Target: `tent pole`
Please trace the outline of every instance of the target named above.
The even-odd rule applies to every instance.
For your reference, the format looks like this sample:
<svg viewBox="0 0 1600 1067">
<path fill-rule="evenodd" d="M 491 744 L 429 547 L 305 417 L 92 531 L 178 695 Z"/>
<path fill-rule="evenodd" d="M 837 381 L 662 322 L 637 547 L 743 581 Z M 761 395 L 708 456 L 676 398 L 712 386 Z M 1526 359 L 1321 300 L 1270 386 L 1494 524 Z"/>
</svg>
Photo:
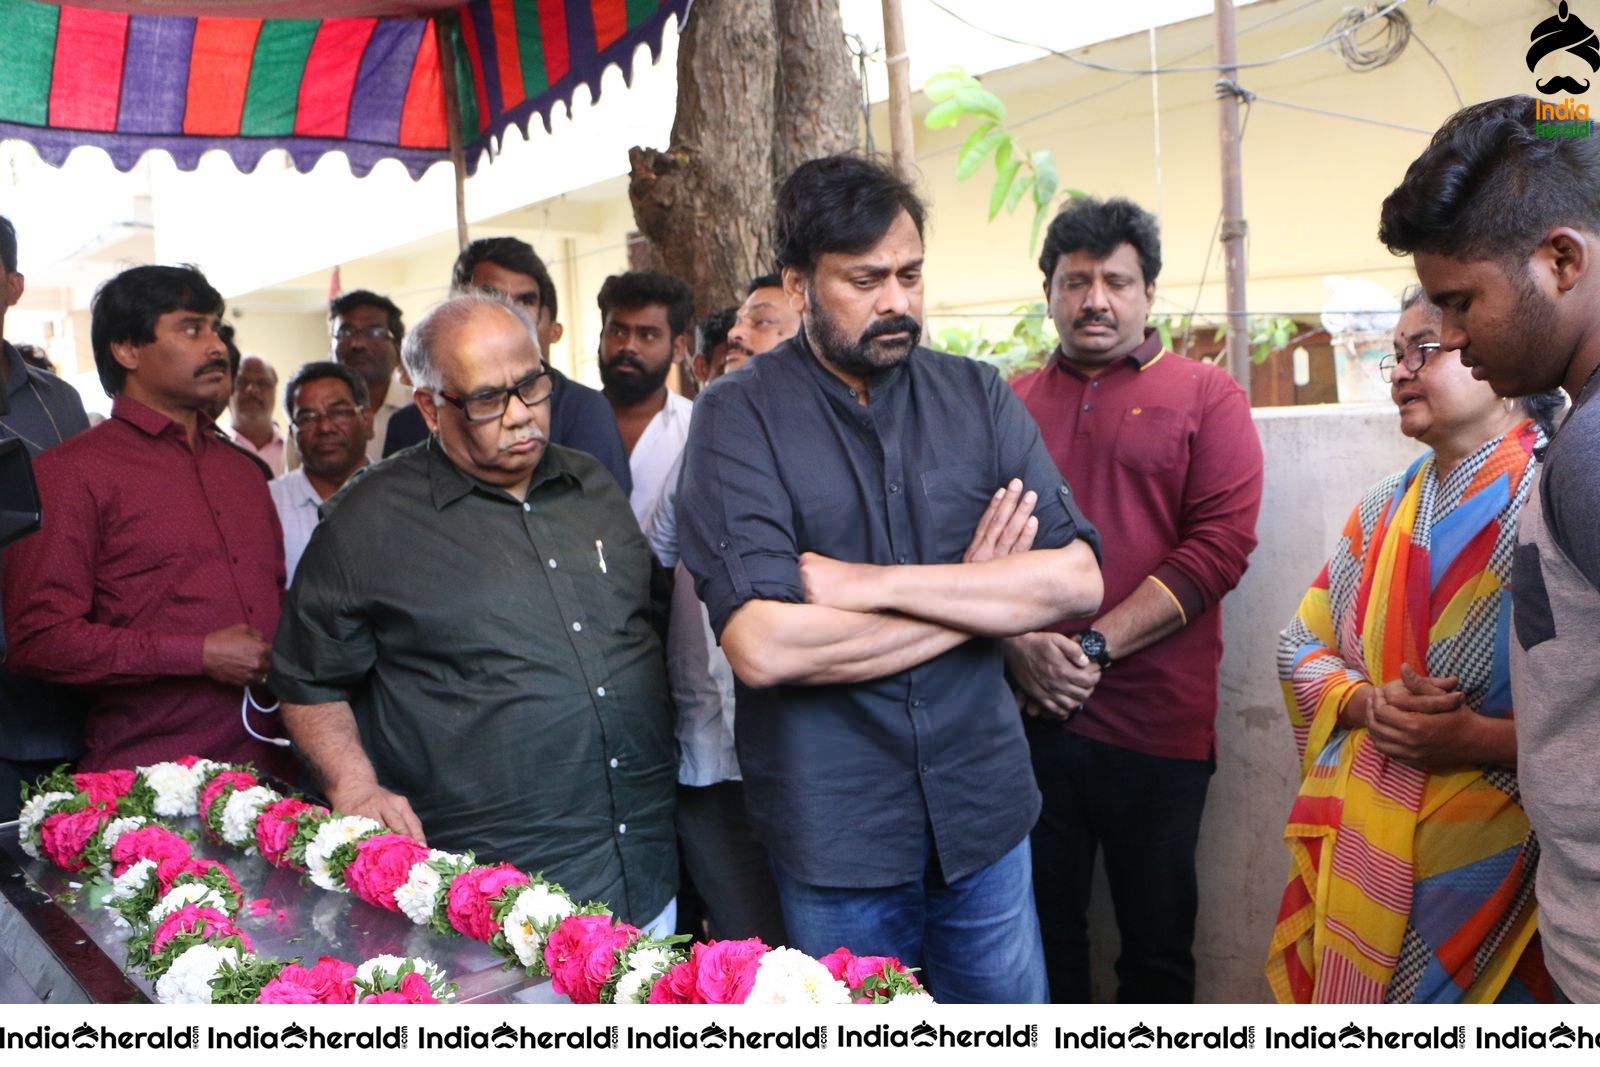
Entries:
<svg viewBox="0 0 1600 1067">
<path fill-rule="evenodd" d="M 1245 247 L 1248 229 L 1243 206 L 1239 100 L 1235 93 L 1220 88 L 1225 81 L 1230 86 L 1236 84 L 1236 38 L 1233 0 L 1214 0 L 1214 24 L 1219 72 L 1218 93 L 1223 217 L 1220 230 L 1225 261 L 1228 333 L 1226 339 L 1227 369 L 1249 397 L 1251 393 L 1252 377 L 1247 310 Z"/>
<path fill-rule="evenodd" d="M 455 20 L 455 12 L 443 12 L 434 18 L 434 28 L 440 59 L 445 105 L 448 143 L 454 175 L 456 227 L 458 240 L 458 250 L 466 247 L 468 240 L 465 199 L 465 182 L 466 172 L 459 106 L 459 90 L 456 76 L 455 55 L 447 20 Z"/>
</svg>

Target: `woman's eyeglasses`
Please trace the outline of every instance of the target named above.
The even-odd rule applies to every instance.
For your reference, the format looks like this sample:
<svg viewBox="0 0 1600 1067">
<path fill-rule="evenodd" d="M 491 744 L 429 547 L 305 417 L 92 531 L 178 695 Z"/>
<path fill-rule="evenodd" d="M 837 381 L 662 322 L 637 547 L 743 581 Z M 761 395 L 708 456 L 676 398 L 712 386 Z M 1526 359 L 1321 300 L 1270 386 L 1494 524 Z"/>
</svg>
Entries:
<svg viewBox="0 0 1600 1067">
<path fill-rule="evenodd" d="M 1427 342 L 1407 345 L 1401 354 L 1391 354 L 1384 357 L 1379 364 L 1380 376 L 1385 383 L 1392 382 L 1394 370 L 1402 365 L 1412 374 L 1420 373 L 1429 358 L 1437 353 L 1443 346 L 1438 342 Z"/>
</svg>

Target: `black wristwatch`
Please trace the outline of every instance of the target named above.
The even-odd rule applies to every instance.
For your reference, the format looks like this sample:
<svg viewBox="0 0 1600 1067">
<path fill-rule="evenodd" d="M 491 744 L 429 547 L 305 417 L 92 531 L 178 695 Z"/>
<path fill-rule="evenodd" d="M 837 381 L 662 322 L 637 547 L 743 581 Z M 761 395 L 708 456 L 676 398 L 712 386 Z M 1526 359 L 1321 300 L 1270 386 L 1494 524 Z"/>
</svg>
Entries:
<svg viewBox="0 0 1600 1067">
<path fill-rule="evenodd" d="M 1114 662 L 1108 652 L 1106 638 L 1097 630 L 1091 628 L 1082 632 L 1078 638 L 1080 646 L 1086 655 L 1103 669 L 1107 668 Z"/>
</svg>

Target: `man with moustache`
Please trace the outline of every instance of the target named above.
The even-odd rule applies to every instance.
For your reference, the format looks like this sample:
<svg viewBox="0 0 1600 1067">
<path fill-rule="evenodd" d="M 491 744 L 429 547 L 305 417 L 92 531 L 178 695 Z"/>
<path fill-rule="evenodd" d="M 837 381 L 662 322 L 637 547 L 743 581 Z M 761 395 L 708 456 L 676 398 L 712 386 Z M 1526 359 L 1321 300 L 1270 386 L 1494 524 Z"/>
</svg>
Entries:
<svg viewBox="0 0 1600 1067">
<path fill-rule="evenodd" d="M 432 436 L 363 474 L 330 503 L 300 562 L 275 643 L 272 678 L 291 735 L 338 811 L 369 816 L 438 848 L 475 851 L 481 861 L 505 861 L 560 882 L 576 899 L 605 901 L 625 921 L 670 934 L 677 872 L 672 816 L 675 756 L 660 643 L 651 625 L 651 554 L 614 479 L 590 455 L 547 443 L 551 387 L 529 319 L 499 297 L 473 292 L 453 297 L 426 315 L 405 342 L 405 361 Z"/>
<path fill-rule="evenodd" d="M 1044 368 L 1013 383 L 1086 514 L 1116 551 L 1106 559 L 1104 610 L 1093 621 L 1051 626 L 1007 641 L 1006 660 L 1022 702 L 1043 809 L 1033 835 L 1035 884 L 1053 1000 L 1084 1003 L 1091 999 L 1087 911 L 1097 852 L 1103 855 L 1120 935 L 1118 1001 L 1137 1003 L 1192 1002 L 1194 995 L 1193 933 L 1199 898 L 1194 856 L 1214 755 L 1222 637 L 1220 599 L 1240 581 L 1253 547 L 1263 479 L 1262 453 L 1245 394 L 1222 368 L 1164 351 L 1156 331 L 1146 326 L 1162 258 L 1156 219 L 1128 199 L 1075 199 L 1050 223 L 1040 260 L 1049 310 L 1060 338 L 1058 352 Z"/>
<path fill-rule="evenodd" d="M 548 268 L 529 243 L 510 236 L 477 239 L 462 249 L 453 266 L 451 284 L 453 292 L 475 290 L 498 294 L 522 308 L 536 322 L 538 341 L 552 381 L 549 441 L 586 452 L 603 462 L 627 495 L 633 486 L 627 456 L 608 405 L 601 392 L 566 377 L 550 363 L 551 346 L 562 337 L 563 327 L 558 318 L 558 294 Z M 425 439 L 428 430 L 415 404 L 410 404 L 391 419 L 383 448 L 384 457 Z"/>
<path fill-rule="evenodd" d="M 724 364 L 724 372 L 732 372 L 756 356 L 770 350 L 799 331 L 801 318 L 784 292 L 781 276 L 768 273 L 753 279 L 747 290 L 747 298 L 738 308 L 734 324 L 728 332 L 728 351 Z"/>
<path fill-rule="evenodd" d="M 1004 678 L 999 639 L 1095 611 L 1101 598 L 1096 535 L 1079 511 L 1020 402 L 989 365 L 920 348 L 924 205 L 909 186 L 879 162 L 837 155 L 800 165 L 778 192 L 775 244 L 786 296 L 801 309 L 802 332 L 707 389 L 690 432 L 678 505 L 683 555 L 738 680 L 737 745 L 752 820 L 771 854 L 791 944 L 817 955 L 844 944 L 859 953 L 892 955 L 921 968 L 935 998 L 952 1002 L 1037 1002 L 1047 993 L 1031 884 L 1027 836 L 1040 806 L 1022 728 Z M 1021 503 L 1008 542 L 1032 551 L 993 551 L 990 505 L 1008 498 Z"/>
<path fill-rule="evenodd" d="M 685 283 L 659 272 L 630 272 L 606 278 L 597 297 L 603 321 L 598 357 L 604 395 L 612 409 L 628 456 L 633 486 L 629 501 L 641 528 L 665 567 L 675 561 L 664 537 L 663 524 L 671 521 L 666 513 L 693 410 L 693 402 L 667 388 L 666 379 L 673 365 L 684 357 L 691 335 L 694 297 Z"/>
<path fill-rule="evenodd" d="M 1600 405 L 1594 403 L 1600 359 L 1600 142 L 1593 137 L 1551 138 L 1537 135 L 1534 98 L 1515 95 L 1467 107 L 1448 119 L 1382 206 L 1379 238 L 1396 254 L 1411 253 L 1428 298 L 1444 310 L 1439 342 L 1503 397 L 1522 397 L 1560 386 L 1573 406 L 1545 452 L 1540 477 L 1520 518 L 1512 573 L 1513 629 L 1511 668 L 1521 797 L 1541 848 L 1537 884 L 1540 934 L 1547 967 L 1567 999 L 1581 1003 L 1600 1002 L 1600 820 L 1594 816 L 1600 776 L 1589 731 L 1600 722 L 1600 660 L 1593 655 L 1600 628 Z"/>
<path fill-rule="evenodd" d="M 271 649 L 263 636 L 276 629 L 283 581 L 281 531 L 265 482 L 240 450 L 217 436 L 208 411 L 229 368 L 219 332 L 222 296 L 192 267 L 144 266 L 124 271 L 99 289 L 91 307 L 91 337 L 99 377 L 113 403 L 111 418 L 40 456 L 36 470 L 44 518 L 42 531 L 7 548 L 4 567 L 8 667 L 20 673 L 87 688 L 90 703 L 81 771 L 127 768 L 197 754 L 224 761 L 253 761 L 270 773 L 291 774 L 295 764 L 284 750 L 251 738 L 240 715 L 244 687 L 264 684 Z"/>
<path fill-rule="evenodd" d="M 373 433 L 365 381 L 350 368 L 327 360 L 303 365 L 286 386 L 285 403 L 293 436 L 302 466 L 273 480 L 269 487 L 283 530 L 287 581 L 292 582 L 302 554 L 318 522 L 321 504 L 333 496 L 356 472 L 368 464 L 365 448 Z"/>
<path fill-rule="evenodd" d="M 373 436 L 366 449 L 369 459 L 375 462 L 381 458 L 390 419 L 412 402 L 412 390 L 401 379 L 399 372 L 399 355 L 405 332 L 401 310 L 390 298 L 365 290 L 355 290 L 341 295 L 329 304 L 329 313 L 334 359 L 357 373 L 366 381 L 369 395 L 368 410 L 373 419 Z"/>
<path fill-rule="evenodd" d="M 260 356 L 243 356 L 235 373 L 230 404 L 231 418 L 230 440 L 263 460 L 276 478 L 285 471 L 286 440 L 272 418 L 278 379 L 276 371 Z"/>
</svg>

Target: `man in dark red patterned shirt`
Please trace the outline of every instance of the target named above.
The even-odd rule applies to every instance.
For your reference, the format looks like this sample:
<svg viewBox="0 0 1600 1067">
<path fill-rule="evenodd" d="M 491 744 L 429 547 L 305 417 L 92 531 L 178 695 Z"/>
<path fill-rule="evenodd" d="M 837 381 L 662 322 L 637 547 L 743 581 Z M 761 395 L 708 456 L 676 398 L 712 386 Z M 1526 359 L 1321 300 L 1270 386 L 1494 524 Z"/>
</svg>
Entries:
<svg viewBox="0 0 1600 1067">
<path fill-rule="evenodd" d="M 3 563 L 8 667 L 20 673 L 88 688 L 91 700 L 81 770 L 131 767 L 194 753 L 218 760 L 253 760 L 267 770 L 285 774 L 295 766 L 285 750 L 251 738 L 240 716 L 244 686 L 264 684 L 284 583 L 281 531 L 265 482 L 246 456 L 216 436 L 207 411 L 228 368 L 227 353 L 218 333 L 222 296 L 193 268 L 149 266 L 129 269 L 102 286 L 92 305 L 92 342 L 101 383 L 114 400 L 111 419 L 42 455 L 35 466 L 44 517 L 41 531 L 8 547 Z"/>
<path fill-rule="evenodd" d="M 1192 1002 L 1194 991 L 1193 935 L 1197 903 L 1195 850 L 1213 756 L 1222 641 L 1219 601 L 1240 580 L 1253 547 L 1262 486 L 1262 453 L 1245 394 L 1221 368 L 1165 352 L 1147 321 L 1161 260 L 1155 218 L 1126 199 L 1073 202 L 1051 223 L 1040 262 L 1061 348 L 1045 368 L 1014 383 L 1087 517 L 1104 537 L 1104 610 L 1088 628 L 1071 623 L 1009 640 L 1006 663 L 1028 711 L 1027 729 L 1044 808 L 1033 834 L 1035 888 L 1053 1000 L 1079 1003 L 1090 999 L 1086 911 L 1096 852 L 1102 849 L 1121 934 L 1118 1000 L 1125 1002 Z"/>
</svg>

